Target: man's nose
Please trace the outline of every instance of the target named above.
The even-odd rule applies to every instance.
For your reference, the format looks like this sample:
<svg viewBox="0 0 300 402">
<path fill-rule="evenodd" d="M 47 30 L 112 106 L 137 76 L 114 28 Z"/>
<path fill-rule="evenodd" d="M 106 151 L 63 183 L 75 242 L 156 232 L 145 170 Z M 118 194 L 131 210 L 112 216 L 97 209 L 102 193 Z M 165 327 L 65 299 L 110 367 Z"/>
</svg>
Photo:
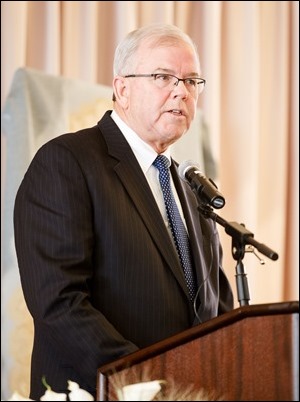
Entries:
<svg viewBox="0 0 300 402">
<path fill-rule="evenodd" d="M 176 97 L 177 96 L 182 96 L 183 98 L 187 98 L 189 94 L 189 92 L 183 80 L 179 80 L 178 78 L 177 82 L 174 83 L 174 86 L 172 90 Z"/>
</svg>

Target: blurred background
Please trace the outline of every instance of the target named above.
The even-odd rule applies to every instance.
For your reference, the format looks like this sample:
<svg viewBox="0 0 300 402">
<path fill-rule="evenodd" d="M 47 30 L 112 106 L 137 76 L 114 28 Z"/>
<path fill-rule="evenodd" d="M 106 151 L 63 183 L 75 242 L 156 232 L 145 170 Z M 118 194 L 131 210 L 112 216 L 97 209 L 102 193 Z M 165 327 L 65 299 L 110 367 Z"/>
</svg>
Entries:
<svg viewBox="0 0 300 402">
<path fill-rule="evenodd" d="M 1 123 L 1 250 L 2 303 L 1 308 L 2 354 L 1 364 L 2 388 L 1 399 L 5 400 L 15 390 L 27 395 L 29 387 L 29 369 L 33 330 L 31 320 L 23 300 L 14 248 L 12 214 L 15 194 L 26 168 L 37 148 L 48 139 L 65 132 L 69 115 L 81 108 L 74 129 L 97 123 L 102 113 L 110 104 L 113 56 L 116 45 L 129 31 L 152 22 L 163 22 L 177 25 L 192 37 L 198 47 L 203 76 L 208 83 L 199 100 L 199 118 L 187 142 L 179 140 L 175 154 L 179 163 L 185 159 L 195 159 L 195 146 L 199 148 L 199 160 L 206 174 L 213 177 L 226 200 L 226 206 L 217 213 L 229 222 L 243 223 L 258 242 L 266 245 L 279 254 L 279 260 L 273 261 L 259 253 L 245 252 L 244 265 L 249 287 L 250 304 L 273 303 L 299 299 L 299 35 L 299 1 L 42 1 L 1 1 L 1 108 L 2 114 Z M 232 284 L 237 308 L 239 304 L 236 289 L 236 262 L 232 256 L 232 238 L 219 226 L 224 254 L 224 268 Z M 93 109 L 92 122 L 86 120 L 84 113 L 92 114 L 84 106 L 99 105 L 99 95 L 102 107 Z"/>
</svg>

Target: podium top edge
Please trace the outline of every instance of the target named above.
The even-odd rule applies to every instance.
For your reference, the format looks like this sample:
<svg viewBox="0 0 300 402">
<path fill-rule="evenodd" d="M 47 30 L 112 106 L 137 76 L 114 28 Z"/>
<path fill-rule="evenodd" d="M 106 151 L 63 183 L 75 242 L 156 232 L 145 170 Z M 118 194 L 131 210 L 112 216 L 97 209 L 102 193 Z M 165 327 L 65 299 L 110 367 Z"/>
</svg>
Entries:
<svg viewBox="0 0 300 402">
<path fill-rule="evenodd" d="M 221 315 L 170 337 L 159 342 L 139 350 L 133 353 L 120 358 L 112 362 L 98 368 L 98 375 L 108 375 L 112 372 L 116 372 L 131 365 L 136 364 L 144 360 L 146 355 L 148 359 L 156 356 L 182 344 L 186 343 L 195 339 L 249 317 L 258 317 L 274 315 L 294 314 L 299 312 L 299 301 L 289 301 L 285 302 L 247 305 L 236 308 Z"/>
</svg>

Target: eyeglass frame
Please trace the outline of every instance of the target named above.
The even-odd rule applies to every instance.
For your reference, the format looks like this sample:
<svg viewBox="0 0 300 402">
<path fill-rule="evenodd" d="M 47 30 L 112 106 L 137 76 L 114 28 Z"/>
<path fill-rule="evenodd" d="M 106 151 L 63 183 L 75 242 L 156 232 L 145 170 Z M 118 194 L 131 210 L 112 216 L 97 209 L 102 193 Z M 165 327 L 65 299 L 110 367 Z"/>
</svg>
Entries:
<svg viewBox="0 0 300 402">
<path fill-rule="evenodd" d="M 172 74 L 164 73 L 154 73 L 150 74 L 133 74 L 125 75 L 124 78 L 146 77 L 154 77 L 154 80 L 158 79 L 157 78 L 157 76 L 166 76 L 173 77 L 178 81 L 174 83 L 174 86 L 178 86 L 178 85 L 181 80 L 184 84 L 186 87 L 186 81 L 191 80 L 201 80 L 198 82 L 196 82 L 195 88 L 197 88 L 197 85 L 203 84 L 203 88 L 200 93 L 203 91 L 206 84 L 206 80 L 200 77 L 195 77 L 179 78 L 176 76 Z"/>
</svg>

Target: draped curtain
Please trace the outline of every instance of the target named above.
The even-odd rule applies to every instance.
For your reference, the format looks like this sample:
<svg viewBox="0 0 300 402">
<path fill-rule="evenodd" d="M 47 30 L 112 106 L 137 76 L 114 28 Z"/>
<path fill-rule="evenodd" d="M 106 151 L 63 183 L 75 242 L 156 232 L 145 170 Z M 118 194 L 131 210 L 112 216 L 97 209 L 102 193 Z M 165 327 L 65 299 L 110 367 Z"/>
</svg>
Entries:
<svg viewBox="0 0 300 402">
<path fill-rule="evenodd" d="M 218 165 L 217 185 L 226 199 L 226 206 L 217 213 L 229 222 L 243 223 L 258 242 L 265 244 L 279 254 L 278 261 L 272 261 L 259 253 L 245 252 L 244 264 L 249 286 L 250 304 L 299 300 L 298 274 L 299 264 L 298 248 L 299 234 L 299 202 L 298 173 L 299 161 L 298 142 L 299 122 L 298 118 L 299 100 L 299 1 L 72 1 L 1 1 L 1 50 L 2 54 L 1 103 L 3 108 L 16 69 L 23 66 L 35 68 L 46 73 L 84 80 L 88 82 L 111 85 L 113 56 L 117 43 L 131 30 L 151 22 L 164 22 L 177 25 L 189 34 L 197 44 L 199 50 L 203 76 L 208 82 L 199 102 L 209 128 L 213 154 Z M 17 275 L 17 266 L 5 258 L 5 254 L 14 250 L 11 244 L 11 250 L 2 250 L 2 275 L 7 281 L 2 290 L 2 298 L 5 307 L 9 303 Z M 220 225 L 219 230 L 224 250 L 224 268 L 236 293 L 235 279 L 236 263 L 232 256 L 232 240 Z M 2 198 L 11 173 L 5 169 L 5 161 L 8 157 L 5 146 L 6 140 L 4 134 L 1 138 L 2 144 Z M 8 379 L 12 364 L 6 356 L 3 360 L 4 392 L 9 392 L 17 383 Z M 10 339 L 11 324 L 6 319 L 4 329 L 4 342 Z M 11 313 L 7 307 L 1 317 Z M 240 305 L 236 294 L 236 306 Z M 5 237 L 4 227 L 1 235 Z"/>
</svg>

